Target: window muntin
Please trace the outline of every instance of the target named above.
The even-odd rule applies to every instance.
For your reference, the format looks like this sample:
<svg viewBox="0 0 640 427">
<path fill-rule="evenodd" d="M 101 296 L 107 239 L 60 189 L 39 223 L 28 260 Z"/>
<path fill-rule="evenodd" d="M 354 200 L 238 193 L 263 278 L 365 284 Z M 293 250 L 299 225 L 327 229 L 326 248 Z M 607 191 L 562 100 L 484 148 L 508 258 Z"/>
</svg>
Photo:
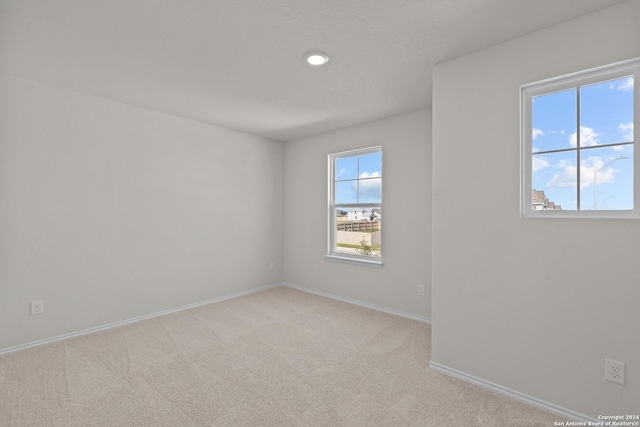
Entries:
<svg viewBox="0 0 640 427">
<path fill-rule="evenodd" d="M 329 209 L 328 252 L 327 256 L 337 258 L 381 265 L 382 247 L 381 237 L 382 231 L 382 152 L 380 146 L 329 155 Z"/>
<path fill-rule="evenodd" d="M 637 85 L 640 62 L 635 60 L 522 87 L 522 188 L 521 211 L 524 216 L 637 217 L 639 201 L 637 179 L 638 162 L 634 155 L 634 143 L 637 139 L 634 124 L 637 120 L 639 100 Z"/>
</svg>

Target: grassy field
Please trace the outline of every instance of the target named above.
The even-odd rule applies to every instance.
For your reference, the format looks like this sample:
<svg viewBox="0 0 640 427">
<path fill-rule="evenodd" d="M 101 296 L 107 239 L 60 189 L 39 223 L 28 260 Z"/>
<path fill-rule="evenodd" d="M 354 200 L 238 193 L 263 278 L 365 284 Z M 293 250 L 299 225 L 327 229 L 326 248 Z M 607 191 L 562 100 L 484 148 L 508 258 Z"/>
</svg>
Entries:
<svg viewBox="0 0 640 427">
<path fill-rule="evenodd" d="M 337 243 L 336 246 L 339 247 L 357 249 L 362 249 L 362 245 L 358 245 L 342 243 Z M 380 251 L 380 245 L 374 245 L 373 247 L 372 245 L 372 250 L 376 251 Z"/>
</svg>

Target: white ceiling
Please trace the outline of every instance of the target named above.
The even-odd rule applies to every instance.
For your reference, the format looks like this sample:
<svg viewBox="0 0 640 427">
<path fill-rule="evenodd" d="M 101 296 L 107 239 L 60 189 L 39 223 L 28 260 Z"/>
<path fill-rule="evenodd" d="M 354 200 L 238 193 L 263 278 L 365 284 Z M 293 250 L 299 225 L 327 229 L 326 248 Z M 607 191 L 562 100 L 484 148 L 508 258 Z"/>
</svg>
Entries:
<svg viewBox="0 0 640 427">
<path fill-rule="evenodd" d="M 619 0 L 0 0 L 0 73 L 20 77 L 137 106 L 281 140 L 288 140 L 428 107 L 431 103 L 431 70 L 435 64 L 623 1 Z M 327 52 L 332 60 L 323 68 L 313 68 L 302 62 L 305 51 L 319 49 Z"/>
</svg>

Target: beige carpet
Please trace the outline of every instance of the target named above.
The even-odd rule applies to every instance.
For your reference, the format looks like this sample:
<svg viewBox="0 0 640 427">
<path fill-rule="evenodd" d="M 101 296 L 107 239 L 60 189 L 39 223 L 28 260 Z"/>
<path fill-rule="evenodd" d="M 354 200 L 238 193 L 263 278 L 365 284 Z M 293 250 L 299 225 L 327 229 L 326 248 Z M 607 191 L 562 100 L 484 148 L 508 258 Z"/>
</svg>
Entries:
<svg viewBox="0 0 640 427">
<path fill-rule="evenodd" d="M 0 426 L 15 426 L 354 426 L 552 426 L 560 417 L 430 370 L 427 365 L 430 357 L 430 325 L 333 300 L 285 287 L 269 290 L 105 331 L 0 356 Z"/>
</svg>

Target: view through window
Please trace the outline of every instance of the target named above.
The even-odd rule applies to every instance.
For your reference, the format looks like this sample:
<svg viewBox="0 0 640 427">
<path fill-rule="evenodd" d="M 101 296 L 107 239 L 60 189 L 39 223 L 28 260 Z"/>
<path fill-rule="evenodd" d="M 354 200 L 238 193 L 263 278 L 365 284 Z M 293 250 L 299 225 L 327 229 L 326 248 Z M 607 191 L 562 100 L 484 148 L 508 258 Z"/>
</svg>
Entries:
<svg viewBox="0 0 640 427">
<path fill-rule="evenodd" d="M 382 153 L 380 147 L 370 148 L 331 155 L 329 159 L 330 165 L 330 200 L 329 213 L 330 217 L 329 242 L 329 254 L 351 257 L 355 259 L 362 258 L 380 259 L 382 251 L 381 231 L 382 227 Z"/>
<path fill-rule="evenodd" d="M 522 190 L 530 192 L 523 203 L 527 211 L 633 211 L 635 207 L 634 186 L 636 178 L 634 152 L 634 124 L 637 113 L 635 105 L 637 95 L 635 90 L 636 74 L 633 69 L 622 68 L 604 73 L 585 74 L 583 78 L 575 77 L 564 82 L 529 87 L 525 89 L 524 122 L 528 124 L 527 133 L 525 167 L 527 174 L 522 182 L 529 187 Z"/>
</svg>

